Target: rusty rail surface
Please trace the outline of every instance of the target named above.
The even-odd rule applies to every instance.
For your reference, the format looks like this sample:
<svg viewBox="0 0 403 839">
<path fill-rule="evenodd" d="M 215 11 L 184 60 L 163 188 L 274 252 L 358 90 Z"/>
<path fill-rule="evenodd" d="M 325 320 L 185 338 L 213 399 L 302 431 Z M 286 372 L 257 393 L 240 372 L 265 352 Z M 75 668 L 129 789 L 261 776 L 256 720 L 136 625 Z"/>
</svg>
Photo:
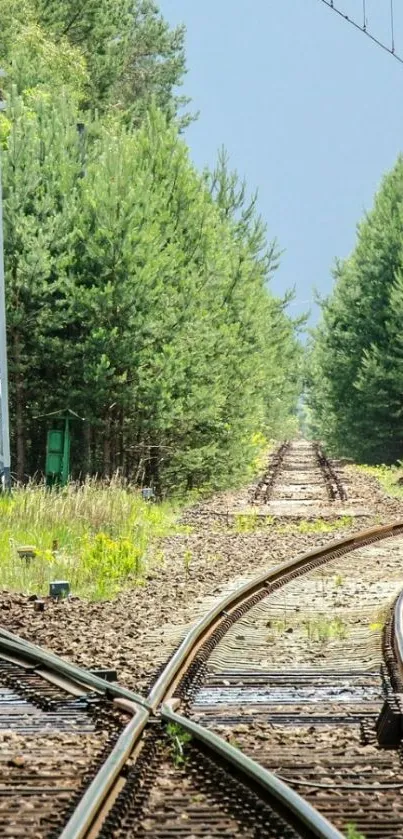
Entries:
<svg viewBox="0 0 403 839">
<path fill-rule="evenodd" d="M 141 739 L 147 723 L 153 715 L 160 714 L 163 720 L 174 719 L 206 743 L 215 751 L 220 751 L 229 765 L 234 766 L 246 778 L 260 779 L 261 795 L 279 801 L 320 839 L 341 839 L 341 834 L 313 808 L 285 784 L 217 736 L 174 712 L 170 703 L 176 688 L 204 645 L 219 630 L 226 632 L 229 625 L 237 620 L 239 607 L 250 608 L 259 599 L 288 580 L 364 545 L 403 533 L 403 520 L 393 524 L 375 527 L 334 542 L 285 562 L 255 578 L 221 600 L 190 630 L 145 698 L 114 683 L 110 683 L 4 630 L 0 628 L 0 656 L 32 661 L 54 673 L 71 680 L 74 686 L 86 685 L 113 699 L 116 704 L 133 715 L 104 764 L 90 784 L 76 809 L 61 834 L 61 839 L 82 839 L 88 835 L 95 821 L 100 824 L 100 814 L 124 765 Z M 395 617 L 400 659 L 403 663 L 403 592 L 397 602 Z"/>
<path fill-rule="evenodd" d="M 162 702 L 171 697 L 182 675 L 190 666 L 204 642 L 210 638 L 220 625 L 224 623 L 238 607 L 245 604 L 256 595 L 267 595 L 271 587 L 288 579 L 290 575 L 296 576 L 335 557 L 340 556 L 365 544 L 396 535 L 403 532 L 403 520 L 390 525 L 377 526 L 349 537 L 331 542 L 327 546 L 319 548 L 283 563 L 253 579 L 222 599 L 196 623 L 185 637 L 150 691 L 147 701 L 154 712 Z"/>
<path fill-rule="evenodd" d="M 396 664 L 401 680 L 403 676 L 403 589 L 396 601 L 393 612 L 393 633 L 392 638 L 393 650 L 396 662 Z"/>
</svg>

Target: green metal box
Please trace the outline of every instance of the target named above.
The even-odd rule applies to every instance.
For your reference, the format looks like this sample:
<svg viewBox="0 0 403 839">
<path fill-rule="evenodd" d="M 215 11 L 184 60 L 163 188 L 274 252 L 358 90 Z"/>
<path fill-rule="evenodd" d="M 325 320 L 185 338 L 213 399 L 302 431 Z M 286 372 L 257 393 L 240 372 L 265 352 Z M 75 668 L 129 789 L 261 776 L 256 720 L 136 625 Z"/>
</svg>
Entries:
<svg viewBox="0 0 403 839">
<path fill-rule="evenodd" d="M 57 476 L 61 475 L 63 462 L 63 456 L 64 434 L 62 430 L 54 429 L 48 430 L 47 440 L 46 463 L 46 476 Z"/>
</svg>

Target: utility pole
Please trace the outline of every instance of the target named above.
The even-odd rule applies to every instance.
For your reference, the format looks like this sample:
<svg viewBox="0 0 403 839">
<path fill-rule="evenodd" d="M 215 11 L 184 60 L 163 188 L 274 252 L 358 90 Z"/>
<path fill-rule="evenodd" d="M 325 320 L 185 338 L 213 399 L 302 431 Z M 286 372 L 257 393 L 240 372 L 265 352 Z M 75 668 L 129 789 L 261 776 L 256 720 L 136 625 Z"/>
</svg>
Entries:
<svg viewBox="0 0 403 839">
<path fill-rule="evenodd" d="M 0 167 L 0 402 L 1 406 L 0 417 L 0 471 L 3 490 L 9 491 L 11 487 L 10 460 L 9 417 L 8 402 L 8 379 L 7 356 L 6 321 L 5 287 L 4 264 L 3 220 L 2 203 L 1 164 Z M 5 110 L 5 103 L 0 97 L 0 111 Z M 0 69 L 0 78 L 5 76 L 5 72 Z"/>
</svg>

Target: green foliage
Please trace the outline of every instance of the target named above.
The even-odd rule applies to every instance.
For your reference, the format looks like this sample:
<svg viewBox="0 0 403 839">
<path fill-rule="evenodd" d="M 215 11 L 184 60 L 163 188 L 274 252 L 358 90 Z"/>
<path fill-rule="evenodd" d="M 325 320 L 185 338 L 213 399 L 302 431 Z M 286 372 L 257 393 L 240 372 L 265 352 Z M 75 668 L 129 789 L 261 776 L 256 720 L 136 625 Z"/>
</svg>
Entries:
<svg viewBox="0 0 403 839">
<path fill-rule="evenodd" d="M 152 0 L 77 0 L 0 0 L 0 54 L 11 79 L 21 93 L 27 87 L 44 84 L 54 90 L 62 80 L 72 94 L 77 93 L 85 110 L 119 111 L 131 122 L 140 120 L 153 101 L 170 117 L 174 117 L 187 100 L 176 95 L 173 90 L 181 83 L 185 70 L 184 41 L 184 26 L 179 26 L 171 30 Z"/>
<path fill-rule="evenodd" d="M 394 169 L 384 178 L 372 209 L 359 225 L 355 250 L 347 260 L 336 264 L 334 292 L 322 305 L 322 321 L 316 332 L 308 363 L 309 404 L 313 414 L 312 433 L 321 437 L 333 451 L 370 463 L 394 463 L 403 453 L 402 415 L 403 407 L 403 341 L 401 327 L 403 311 L 403 260 L 402 237 L 403 201 L 403 158 L 399 157 Z"/>
<path fill-rule="evenodd" d="M 165 730 L 168 737 L 170 749 L 170 754 L 173 762 L 176 767 L 179 767 L 186 763 L 185 747 L 192 741 L 192 736 L 187 732 L 177 723 L 168 723 Z"/>
<path fill-rule="evenodd" d="M 347 832 L 346 833 L 346 839 L 365 839 L 365 835 L 356 830 L 356 825 L 352 823 L 348 823 L 346 827 Z"/>
<path fill-rule="evenodd" d="M 66 579 L 70 581 L 73 593 L 92 599 L 110 598 L 125 586 L 141 584 L 149 566 L 159 561 L 160 554 L 154 547 L 156 540 L 177 530 L 173 508 L 167 504 L 148 505 L 132 490 L 115 481 L 109 486 L 103 486 L 88 480 L 82 486 L 72 484 L 62 491 L 50 493 L 43 488 L 32 485 L 14 491 L 12 496 L 0 496 L 0 511 L 2 522 L 0 538 L 0 569 L 3 587 L 31 593 L 48 593 L 49 580 Z M 28 562 L 18 557 L 17 546 L 28 544 L 35 546 L 36 557 Z"/>
<path fill-rule="evenodd" d="M 36 24 L 32 24 L 21 29 L 13 44 L 13 59 L 9 74 L 9 78 L 14 84 L 19 92 L 26 96 L 28 100 L 34 96 L 46 91 L 49 95 L 64 91 L 69 93 L 69 97 L 81 101 L 85 86 L 88 82 L 88 75 L 85 60 L 80 51 L 72 46 L 67 39 L 61 39 L 57 44 L 47 37 L 46 33 Z"/>
<path fill-rule="evenodd" d="M 356 468 L 365 474 L 368 474 L 377 479 L 381 485 L 386 491 L 388 495 L 394 496 L 399 498 L 403 498 L 403 480 L 401 483 L 397 482 L 403 478 L 403 467 L 401 463 L 396 466 L 387 466 L 384 464 L 377 466 L 360 465 Z"/>
<path fill-rule="evenodd" d="M 140 578 L 145 558 L 143 552 L 145 544 L 144 534 L 140 533 L 135 545 L 129 538 L 112 539 L 108 534 L 101 531 L 93 538 L 86 536 L 81 547 L 81 560 L 83 569 L 89 579 L 93 578 L 94 573 L 99 574 L 107 590 L 111 586 L 117 585 L 131 574 L 136 578 Z"/>
<path fill-rule="evenodd" d="M 346 625 L 342 618 L 336 617 L 331 619 L 324 616 L 317 616 L 319 617 L 303 620 L 309 640 L 318 641 L 325 643 L 334 639 L 342 640 L 346 638 L 348 634 L 347 626 Z"/>
<path fill-rule="evenodd" d="M 177 126 L 177 102 L 172 92 L 183 72 L 183 30 L 170 30 L 152 0 L 90 0 L 86 2 L 27 0 L 26 16 L 12 15 L 13 1 L 5 5 L 8 110 L 0 125 L 3 159 L 6 279 L 13 457 L 19 481 L 43 468 L 46 423 L 36 418 L 67 405 L 87 420 L 73 428 L 72 464 L 74 477 L 85 474 L 108 476 L 117 471 L 138 483 L 151 484 L 160 495 L 233 485 L 249 476 L 267 440 L 295 419 L 301 353 L 294 324 L 285 313 L 286 300 L 277 300 L 267 286 L 278 259 L 275 242 L 270 245 L 254 197 L 247 199 L 246 188 L 221 154 L 215 173 L 201 176 L 194 168 Z"/>
</svg>

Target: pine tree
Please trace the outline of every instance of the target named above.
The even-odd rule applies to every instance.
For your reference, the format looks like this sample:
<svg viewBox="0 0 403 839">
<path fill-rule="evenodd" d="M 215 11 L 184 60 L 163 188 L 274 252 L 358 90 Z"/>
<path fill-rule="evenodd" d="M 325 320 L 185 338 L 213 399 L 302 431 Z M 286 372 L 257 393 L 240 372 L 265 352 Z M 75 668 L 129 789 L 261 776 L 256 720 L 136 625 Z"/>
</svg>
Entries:
<svg viewBox="0 0 403 839">
<path fill-rule="evenodd" d="M 62 284 L 69 257 L 68 247 L 74 207 L 74 191 L 79 171 L 78 140 L 69 105 L 64 99 L 50 102 L 45 98 L 33 96 L 27 105 L 16 95 L 9 99 L 7 115 L 11 127 L 7 139 L 7 151 L 3 156 L 4 228 L 7 299 L 7 312 L 12 406 L 14 414 L 15 443 L 17 459 L 16 470 L 18 478 L 22 478 L 26 470 L 26 446 L 30 436 L 30 423 L 43 395 L 40 375 L 46 367 L 47 350 L 45 337 L 50 323 L 58 316 L 57 307 L 58 287 Z"/>
<path fill-rule="evenodd" d="M 80 49 L 87 62 L 89 77 L 86 93 L 86 105 L 90 108 L 112 106 L 126 112 L 132 121 L 140 121 L 152 101 L 167 113 L 174 115 L 179 107 L 187 102 L 174 94 L 174 89 L 181 83 L 185 70 L 184 41 L 184 28 L 180 26 L 171 30 L 153 0 L 88 0 L 84 3 L 80 0 L 35 0 L 39 24 L 47 30 L 58 45 L 67 39 L 72 46 Z"/>
<path fill-rule="evenodd" d="M 273 297 L 267 285 L 278 260 L 276 244 L 267 244 L 265 228 L 257 212 L 257 196 L 248 199 L 246 189 L 221 156 L 213 176 L 197 173 L 180 132 L 172 89 L 183 73 L 182 30 L 170 32 L 153 2 L 76 3 L 31 1 L 26 20 L 9 16 L 4 42 L 8 51 L 8 114 L 0 119 L 0 138 L 3 146 L 6 269 L 14 463 L 19 479 L 43 467 L 45 425 L 37 417 L 67 405 L 87 421 L 74 429 L 73 474 L 111 475 L 116 469 L 135 482 L 151 482 L 159 492 L 228 485 L 246 476 L 263 435 L 275 434 L 292 411 L 296 398 L 299 358 L 295 326 L 285 314 L 285 302 Z"/>
<path fill-rule="evenodd" d="M 373 461 L 392 461 L 402 453 L 399 398 L 394 385 L 395 366 L 399 367 L 398 359 L 400 342 L 397 324 L 401 313 L 400 278 L 402 268 L 403 158 L 399 158 L 393 170 L 384 179 L 375 200 L 374 207 L 359 225 L 356 248 L 349 259 L 336 265 L 334 292 L 324 304 L 322 322 L 317 330 L 311 357 L 310 385 L 311 391 L 310 399 L 317 431 L 335 450 L 357 458 Z"/>
</svg>

